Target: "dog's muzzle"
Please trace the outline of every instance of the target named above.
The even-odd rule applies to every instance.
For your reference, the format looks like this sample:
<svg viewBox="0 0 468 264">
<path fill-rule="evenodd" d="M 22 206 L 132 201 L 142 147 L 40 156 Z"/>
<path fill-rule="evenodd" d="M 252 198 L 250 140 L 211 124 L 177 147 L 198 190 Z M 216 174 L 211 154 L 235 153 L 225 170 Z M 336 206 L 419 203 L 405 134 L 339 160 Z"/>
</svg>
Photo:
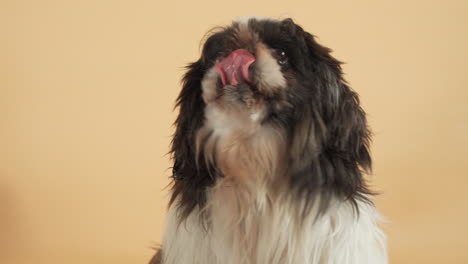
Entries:
<svg viewBox="0 0 468 264">
<path fill-rule="evenodd" d="M 240 83 L 250 83 L 251 81 L 249 70 L 249 67 L 254 63 L 256 59 L 254 55 L 248 51 L 244 49 L 239 49 L 232 52 L 226 57 L 214 66 L 217 72 L 218 72 L 221 78 L 223 85 L 232 85 L 236 86 Z"/>
</svg>

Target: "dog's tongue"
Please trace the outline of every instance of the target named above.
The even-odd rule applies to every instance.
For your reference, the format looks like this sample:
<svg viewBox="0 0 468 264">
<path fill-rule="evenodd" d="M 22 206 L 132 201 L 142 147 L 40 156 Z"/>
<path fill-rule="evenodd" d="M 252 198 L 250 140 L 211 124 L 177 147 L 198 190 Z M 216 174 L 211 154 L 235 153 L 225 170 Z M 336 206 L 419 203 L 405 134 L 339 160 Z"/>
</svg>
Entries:
<svg viewBox="0 0 468 264">
<path fill-rule="evenodd" d="M 223 85 L 236 85 L 243 82 L 250 82 L 249 69 L 250 65 L 255 61 L 255 56 L 248 51 L 244 49 L 239 49 L 234 51 L 225 58 L 220 62 L 215 65 L 215 69 L 217 70 L 221 77 Z"/>
</svg>

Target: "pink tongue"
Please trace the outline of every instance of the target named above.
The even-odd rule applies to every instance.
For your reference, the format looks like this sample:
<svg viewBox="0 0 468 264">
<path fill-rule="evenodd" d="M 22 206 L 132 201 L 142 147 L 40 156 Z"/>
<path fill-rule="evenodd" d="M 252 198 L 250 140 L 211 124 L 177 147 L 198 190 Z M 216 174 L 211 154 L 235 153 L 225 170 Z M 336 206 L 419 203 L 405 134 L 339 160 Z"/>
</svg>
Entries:
<svg viewBox="0 0 468 264">
<path fill-rule="evenodd" d="M 251 64 L 255 61 L 255 57 L 248 51 L 244 49 L 239 49 L 234 51 L 225 58 L 220 62 L 215 65 L 215 69 L 217 70 L 221 77 L 223 85 L 236 85 L 243 82 L 250 82 L 249 73 L 249 68 Z"/>
</svg>

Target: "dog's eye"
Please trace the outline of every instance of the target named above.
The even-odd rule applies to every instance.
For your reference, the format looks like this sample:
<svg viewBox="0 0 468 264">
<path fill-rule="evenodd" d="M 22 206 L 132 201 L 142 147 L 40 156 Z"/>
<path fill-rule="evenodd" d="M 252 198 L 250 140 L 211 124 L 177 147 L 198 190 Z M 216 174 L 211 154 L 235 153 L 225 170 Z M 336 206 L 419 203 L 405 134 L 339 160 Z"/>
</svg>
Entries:
<svg viewBox="0 0 468 264">
<path fill-rule="evenodd" d="M 277 53 L 278 58 L 277 59 L 278 64 L 284 66 L 282 65 L 287 65 L 288 63 L 288 58 L 285 51 L 282 50 L 278 50 Z"/>
</svg>

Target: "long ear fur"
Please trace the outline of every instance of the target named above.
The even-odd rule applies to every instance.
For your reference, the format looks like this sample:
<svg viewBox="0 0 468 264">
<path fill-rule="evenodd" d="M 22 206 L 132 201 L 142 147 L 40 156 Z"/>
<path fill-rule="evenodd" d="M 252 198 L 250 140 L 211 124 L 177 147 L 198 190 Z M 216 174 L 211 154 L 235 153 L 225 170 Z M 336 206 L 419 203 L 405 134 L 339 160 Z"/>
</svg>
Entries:
<svg viewBox="0 0 468 264">
<path fill-rule="evenodd" d="M 341 63 L 330 55 L 331 50 L 318 44 L 312 35 L 304 31 L 290 20 L 283 22 L 294 27 L 294 35 L 302 37 L 304 48 L 310 59 L 305 63 L 310 81 L 305 89 L 312 90 L 311 97 L 303 97 L 300 109 L 297 109 L 295 119 L 297 123 L 292 132 L 291 154 L 292 174 L 291 183 L 299 192 L 301 196 L 306 195 L 312 203 L 315 194 L 321 193 L 320 209 L 325 210 L 332 194 L 350 200 L 357 207 L 357 200 L 369 201 L 367 197 L 372 194 L 367 187 L 362 172 L 371 170 L 371 160 L 369 152 L 370 134 L 367 124 L 365 113 L 360 106 L 357 94 L 353 92 L 342 77 Z"/>
<path fill-rule="evenodd" d="M 197 167 L 195 151 L 195 145 L 196 133 L 203 124 L 205 104 L 202 98 L 201 80 L 204 74 L 204 68 L 202 60 L 200 60 L 187 66 L 187 72 L 184 76 L 182 81 L 183 85 L 181 92 L 176 101 L 176 107 L 179 108 L 179 114 L 175 122 L 176 130 L 172 142 L 171 153 L 174 161 L 173 174 L 174 181 L 172 197 L 171 196 L 170 205 L 177 203 L 178 208 L 182 219 L 186 218 L 196 207 L 203 207 L 206 201 L 205 192 L 206 188 L 215 182 L 204 162 L 199 162 Z M 203 153 L 198 157 L 204 161 Z"/>
</svg>

